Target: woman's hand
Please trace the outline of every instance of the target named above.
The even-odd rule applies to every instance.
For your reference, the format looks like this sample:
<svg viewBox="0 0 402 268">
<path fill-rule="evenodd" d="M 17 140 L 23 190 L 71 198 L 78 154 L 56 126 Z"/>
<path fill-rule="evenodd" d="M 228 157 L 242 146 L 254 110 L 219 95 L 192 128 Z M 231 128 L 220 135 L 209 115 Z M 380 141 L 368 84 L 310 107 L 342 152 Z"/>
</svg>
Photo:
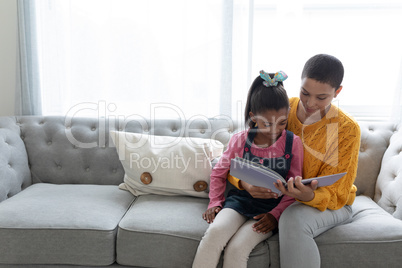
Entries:
<svg viewBox="0 0 402 268">
<path fill-rule="evenodd" d="M 308 202 L 314 199 L 315 195 L 314 192 L 317 188 L 318 182 L 317 180 L 313 180 L 310 184 L 306 185 L 305 185 L 301 182 L 302 178 L 302 177 L 298 176 L 294 179 L 295 178 L 290 178 L 288 181 L 287 186 L 287 190 L 284 186 L 278 179 L 274 186 L 284 194 L 299 200 L 301 201 Z"/>
<path fill-rule="evenodd" d="M 252 226 L 254 231 L 258 233 L 266 234 L 272 231 L 277 228 L 278 224 L 278 222 L 274 216 L 272 214 L 268 213 L 263 213 L 265 214 L 261 214 L 254 217 L 255 220 L 257 220 L 259 221 Z"/>
<path fill-rule="evenodd" d="M 271 189 L 255 186 L 250 184 L 244 181 L 240 181 L 241 185 L 252 197 L 262 199 L 269 199 L 273 198 L 277 199 L 278 198 L 278 194 L 275 193 L 270 190 Z"/>
<path fill-rule="evenodd" d="M 205 220 L 209 223 L 212 223 L 214 221 L 216 214 L 218 214 L 222 209 L 221 207 L 215 206 L 217 207 L 212 207 L 208 209 L 204 212 L 202 216 L 204 220 Z"/>
</svg>

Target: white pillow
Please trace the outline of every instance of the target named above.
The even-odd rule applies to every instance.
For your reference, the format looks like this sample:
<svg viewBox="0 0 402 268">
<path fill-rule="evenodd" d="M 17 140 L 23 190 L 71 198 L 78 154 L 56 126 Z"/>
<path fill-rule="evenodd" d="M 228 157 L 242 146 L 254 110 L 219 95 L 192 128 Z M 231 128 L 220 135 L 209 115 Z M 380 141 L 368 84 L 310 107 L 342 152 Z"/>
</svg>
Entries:
<svg viewBox="0 0 402 268">
<path fill-rule="evenodd" d="M 209 184 L 212 167 L 211 161 L 222 154 L 224 145 L 218 141 L 210 139 L 183 137 L 160 136 L 116 131 L 111 131 L 110 134 L 116 146 L 119 157 L 125 171 L 124 183 L 120 184 L 118 188 L 129 191 L 135 196 L 147 194 L 176 195 L 188 195 L 200 197 L 208 197 L 207 188 Z"/>
</svg>

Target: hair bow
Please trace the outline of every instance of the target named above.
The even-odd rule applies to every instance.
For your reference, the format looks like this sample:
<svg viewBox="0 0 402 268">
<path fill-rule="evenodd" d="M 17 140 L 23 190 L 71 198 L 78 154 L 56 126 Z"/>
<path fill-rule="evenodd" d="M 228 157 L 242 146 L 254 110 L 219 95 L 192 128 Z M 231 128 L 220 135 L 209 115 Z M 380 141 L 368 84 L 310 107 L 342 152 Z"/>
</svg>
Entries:
<svg viewBox="0 0 402 268">
<path fill-rule="evenodd" d="M 263 83 L 266 87 L 277 86 L 278 82 L 282 82 L 286 80 L 289 77 L 282 71 L 276 72 L 274 76 L 274 78 L 271 78 L 269 74 L 264 72 L 262 69 L 260 72 L 260 77 L 264 80 Z"/>
</svg>

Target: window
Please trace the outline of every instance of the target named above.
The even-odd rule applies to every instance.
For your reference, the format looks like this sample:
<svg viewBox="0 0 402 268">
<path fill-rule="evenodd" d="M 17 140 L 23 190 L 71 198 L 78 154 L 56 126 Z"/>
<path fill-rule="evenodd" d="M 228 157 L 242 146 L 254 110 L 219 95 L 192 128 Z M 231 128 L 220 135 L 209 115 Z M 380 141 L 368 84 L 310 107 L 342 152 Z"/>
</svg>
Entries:
<svg viewBox="0 0 402 268">
<path fill-rule="evenodd" d="M 393 101 L 400 98 L 400 81 L 402 74 L 402 40 L 399 36 L 399 27 L 402 23 L 402 3 L 394 0 L 330 0 L 326 1 L 310 0 L 253 0 L 249 1 L 233 0 L 211 0 L 207 1 L 177 0 L 168 1 L 160 0 L 141 1 L 133 0 L 39 0 L 36 6 L 43 113 L 47 115 L 66 114 L 105 116 L 109 114 L 167 117 L 215 116 L 228 115 L 241 120 L 248 88 L 261 69 L 270 72 L 284 70 L 290 77 L 285 83 L 289 96 L 298 96 L 301 71 L 306 60 L 315 54 L 324 53 L 335 55 L 345 64 L 344 88 L 335 103 L 359 119 L 387 119 L 391 116 Z"/>
<path fill-rule="evenodd" d="M 398 25 L 402 25 L 402 1 L 338 0 L 320 1 L 316 0 L 292 1 L 271 1 L 255 0 L 254 24 L 253 56 L 252 74 L 256 72 L 263 67 L 267 69 L 276 70 L 282 69 L 288 73 L 289 79 L 285 82 L 285 86 L 291 96 L 297 96 L 300 86 L 300 79 L 301 71 L 306 60 L 314 54 L 323 53 L 334 55 L 343 62 L 345 70 L 344 87 L 335 102 L 339 106 L 359 119 L 381 120 L 388 119 L 391 115 L 394 97 L 400 93 L 398 82 L 402 75 L 402 40 L 399 35 Z"/>
<path fill-rule="evenodd" d="M 114 115 L 137 115 L 148 117 L 156 111 L 162 116 L 193 116 L 199 113 L 211 116 L 219 115 L 223 44 L 223 4 L 219 1 L 171 1 L 93 0 L 81 1 L 39 1 L 37 7 L 38 19 L 43 108 L 43 114 L 61 114 L 76 113 L 80 115 L 92 115 L 114 113 Z"/>
</svg>

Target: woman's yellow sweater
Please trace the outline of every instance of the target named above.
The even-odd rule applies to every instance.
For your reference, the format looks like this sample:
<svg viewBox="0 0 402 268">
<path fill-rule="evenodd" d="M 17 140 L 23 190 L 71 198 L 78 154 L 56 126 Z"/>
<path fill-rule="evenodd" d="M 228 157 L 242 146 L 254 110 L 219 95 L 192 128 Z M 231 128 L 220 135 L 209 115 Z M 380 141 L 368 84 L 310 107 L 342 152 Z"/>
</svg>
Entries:
<svg viewBox="0 0 402 268">
<path fill-rule="evenodd" d="M 354 183 L 357 171 L 358 157 L 360 145 L 360 130 L 359 126 L 355 120 L 333 105 L 327 113 L 321 120 L 310 125 L 305 125 L 301 123 L 297 117 L 296 113 L 299 102 L 299 98 L 290 98 L 290 104 L 291 108 L 288 120 L 288 129 L 301 138 L 304 148 L 303 179 L 311 178 L 345 172 L 348 173 L 333 185 L 316 188 L 314 199 L 308 202 L 301 202 L 305 204 L 316 208 L 322 211 L 329 209 L 335 210 L 347 205 L 353 204 L 356 194 L 357 189 Z M 229 181 L 236 186 L 239 187 L 238 179 L 229 176 Z"/>
<path fill-rule="evenodd" d="M 332 104 L 326 115 L 319 121 L 310 125 L 305 125 L 300 122 L 296 114 L 299 103 L 299 98 L 290 98 L 290 104 L 291 108 L 288 121 L 288 129 L 301 138 L 304 148 L 303 179 L 345 172 L 348 173 L 334 184 L 326 187 L 320 187 L 315 190 L 315 195 L 314 199 L 308 202 L 301 202 L 323 211 L 326 209 L 336 210 L 344 206 L 353 204 L 356 194 L 357 187 L 353 184 L 357 173 L 358 158 L 360 146 L 360 128 L 356 121 Z"/>
</svg>

